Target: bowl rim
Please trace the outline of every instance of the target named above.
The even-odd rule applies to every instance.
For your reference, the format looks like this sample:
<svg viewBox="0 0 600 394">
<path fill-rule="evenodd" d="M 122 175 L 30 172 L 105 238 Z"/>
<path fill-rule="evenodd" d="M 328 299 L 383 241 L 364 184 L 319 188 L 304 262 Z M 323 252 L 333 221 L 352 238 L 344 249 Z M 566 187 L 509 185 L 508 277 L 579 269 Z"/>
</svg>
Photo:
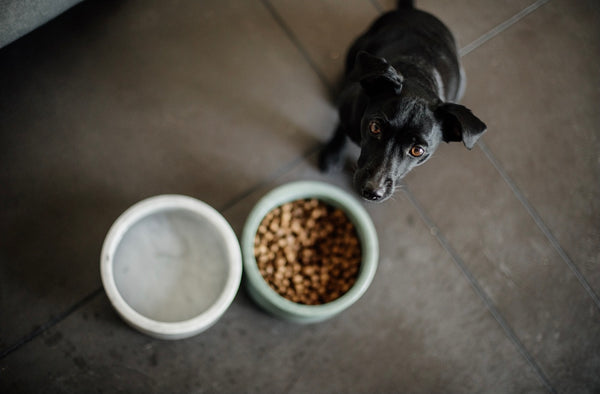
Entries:
<svg viewBox="0 0 600 394">
<path fill-rule="evenodd" d="M 219 212 L 209 205 L 192 197 L 174 194 L 164 194 L 141 200 L 123 212 L 113 224 L 107 234 L 102 247 L 100 266 L 103 285 L 111 304 L 127 323 L 146 334 L 163 339 L 180 339 L 200 333 L 216 322 L 228 308 L 235 297 L 239 288 L 242 274 L 242 260 L 241 251 L 238 240 L 231 226 Z M 228 270 L 227 278 L 219 296 L 213 304 L 195 317 L 177 322 L 166 322 L 153 319 L 143 315 L 130 306 L 121 295 L 116 285 L 114 274 L 113 259 L 116 251 L 125 233 L 136 223 L 142 219 L 156 213 L 173 210 L 183 210 L 208 220 L 214 225 L 215 229 L 223 238 L 227 258 Z"/>
<path fill-rule="evenodd" d="M 379 254 L 378 241 L 374 225 L 368 213 L 358 200 L 342 189 L 338 187 L 318 181 L 296 181 L 279 186 L 264 195 L 252 209 L 246 221 L 240 240 L 243 258 L 244 272 L 254 291 L 279 311 L 296 318 L 305 318 L 317 321 L 334 315 L 347 308 L 360 298 L 368 288 L 374 277 L 378 263 Z M 305 198 L 315 198 L 331 206 L 342 209 L 355 226 L 361 245 L 362 258 L 358 276 L 354 285 L 345 293 L 335 300 L 324 304 L 310 305 L 296 303 L 280 295 L 270 287 L 259 271 L 254 254 L 254 238 L 259 225 L 266 214 L 273 209 L 283 204 Z"/>
</svg>

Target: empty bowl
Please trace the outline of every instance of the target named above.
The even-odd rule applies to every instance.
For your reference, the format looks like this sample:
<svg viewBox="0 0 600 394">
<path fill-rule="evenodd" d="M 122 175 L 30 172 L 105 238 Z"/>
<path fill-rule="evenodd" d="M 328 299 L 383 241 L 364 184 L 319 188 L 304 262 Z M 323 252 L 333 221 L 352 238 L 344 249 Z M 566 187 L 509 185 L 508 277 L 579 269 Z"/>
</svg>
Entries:
<svg viewBox="0 0 600 394">
<path fill-rule="evenodd" d="M 101 278 L 110 302 L 126 322 L 140 331 L 152 336 L 164 339 L 181 339 L 200 333 L 216 322 L 230 305 L 238 290 L 242 273 L 242 264 L 239 243 L 230 225 L 215 209 L 200 201 L 189 197 L 177 195 L 161 195 L 141 201 L 124 212 L 111 227 L 105 239 L 101 254 Z"/>
</svg>

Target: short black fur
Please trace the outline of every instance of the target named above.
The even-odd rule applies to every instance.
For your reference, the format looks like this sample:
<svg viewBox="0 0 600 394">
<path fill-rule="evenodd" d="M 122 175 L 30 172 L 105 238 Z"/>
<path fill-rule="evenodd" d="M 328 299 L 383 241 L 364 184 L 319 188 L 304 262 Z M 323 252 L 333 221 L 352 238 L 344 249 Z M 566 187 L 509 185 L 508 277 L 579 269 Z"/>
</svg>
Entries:
<svg viewBox="0 0 600 394">
<path fill-rule="evenodd" d="M 397 9 L 379 17 L 364 34 L 357 38 L 348 52 L 344 77 L 339 97 L 338 107 L 340 122 L 332 138 L 323 149 L 319 158 L 320 168 L 324 171 L 341 167 L 342 153 L 348 137 L 362 148 L 354 177 L 354 184 L 358 193 L 367 200 L 383 201 L 391 196 L 398 182 L 413 168 L 427 161 L 436 150 L 440 142 L 462 141 L 467 148 L 471 149 L 486 130 L 486 125 L 464 106 L 457 104 L 463 94 L 465 81 L 454 38 L 445 25 L 432 15 L 414 8 L 411 0 L 400 0 Z"/>
</svg>

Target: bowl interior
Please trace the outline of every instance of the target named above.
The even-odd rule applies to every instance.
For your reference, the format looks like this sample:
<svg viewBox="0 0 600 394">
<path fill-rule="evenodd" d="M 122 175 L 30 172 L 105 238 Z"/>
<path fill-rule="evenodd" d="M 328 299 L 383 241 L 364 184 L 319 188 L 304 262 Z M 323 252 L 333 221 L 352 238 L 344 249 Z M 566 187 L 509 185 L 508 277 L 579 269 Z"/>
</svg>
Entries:
<svg viewBox="0 0 600 394">
<path fill-rule="evenodd" d="M 103 244 L 101 259 L 101 273 L 103 285 L 112 304 L 125 321 L 137 329 L 150 335 L 165 339 L 178 339 L 197 334 L 216 322 L 233 300 L 238 290 L 242 272 L 241 252 L 235 233 L 227 221 L 213 208 L 199 200 L 179 195 L 161 195 L 144 200 L 131 207 L 120 216 L 110 229 Z"/>
<path fill-rule="evenodd" d="M 114 279 L 117 289 L 127 304 L 141 314 L 151 319 L 164 322 L 174 322 L 188 320 L 204 312 L 216 302 L 223 290 L 229 273 L 227 245 L 208 219 L 181 209 L 167 209 L 150 214 L 136 222 L 127 230 L 120 241 L 113 258 Z"/>
</svg>

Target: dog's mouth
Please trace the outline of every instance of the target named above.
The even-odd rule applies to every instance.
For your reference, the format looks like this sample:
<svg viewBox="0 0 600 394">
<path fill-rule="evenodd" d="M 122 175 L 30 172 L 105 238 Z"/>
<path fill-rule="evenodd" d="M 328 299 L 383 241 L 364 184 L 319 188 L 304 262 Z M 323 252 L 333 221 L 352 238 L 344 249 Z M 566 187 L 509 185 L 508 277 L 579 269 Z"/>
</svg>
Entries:
<svg viewBox="0 0 600 394">
<path fill-rule="evenodd" d="M 383 202 L 392 196 L 395 188 L 395 183 L 393 178 L 388 176 L 378 177 L 372 177 L 367 170 L 359 169 L 355 172 L 354 179 L 354 187 L 357 193 L 364 199 L 371 202 Z"/>
</svg>

